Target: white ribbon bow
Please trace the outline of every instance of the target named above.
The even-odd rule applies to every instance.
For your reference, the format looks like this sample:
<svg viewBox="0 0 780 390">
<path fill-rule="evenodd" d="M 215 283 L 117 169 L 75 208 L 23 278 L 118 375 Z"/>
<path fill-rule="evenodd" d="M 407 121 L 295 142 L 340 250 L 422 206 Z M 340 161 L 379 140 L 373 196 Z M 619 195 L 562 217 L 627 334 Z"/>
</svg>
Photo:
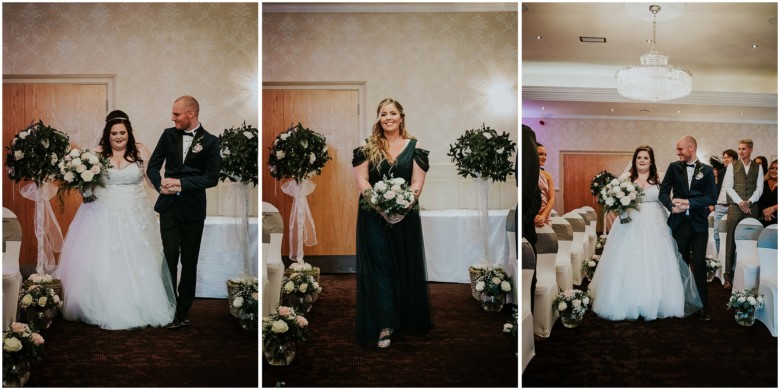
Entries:
<svg viewBox="0 0 780 390">
<path fill-rule="evenodd" d="M 58 189 L 52 184 L 48 182 L 44 182 L 41 188 L 34 183 L 29 183 L 19 190 L 22 196 L 35 202 L 35 213 L 34 226 L 35 234 L 38 244 L 37 265 L 36 270 L 39 275 L 45 275 L 44 269 L 52 269 L 56 264 L 54 257 L 53 252 L 60 252 L 63 242 L 63 236 L 52 208 L 49 200 L 53 198 Z"/>
<path fill-rule="evenodd" d="M 291 211 L 289 224 L 290 228 L 289 240 L 290 246 L 290 252 L 289 256 L 291 260 L 296 261 L 300 264 L 304 263 L 303 257 L 304 253 L 303 245 L 311 246 L 317 244 L 316 232 L 314 222 L 307 200 L 307 196 L 312 193 L 316 185 L 308 179 L 304 179 L 297 183 L 293 179 L 285 183 L 280 187 L 284 193 L 293 197 L 294 201 Z"/>
</svg>

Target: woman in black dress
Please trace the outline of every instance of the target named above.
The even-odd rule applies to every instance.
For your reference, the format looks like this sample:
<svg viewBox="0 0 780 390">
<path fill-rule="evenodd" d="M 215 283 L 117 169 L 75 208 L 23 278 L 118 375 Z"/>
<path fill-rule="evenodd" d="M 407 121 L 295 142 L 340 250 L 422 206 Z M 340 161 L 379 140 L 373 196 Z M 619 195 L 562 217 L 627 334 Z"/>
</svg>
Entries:
<svg viewBox="0 0 780 390">
<path fill-rule="evenodd" d="M 431 322 L 421 222 L 416 202 L 422 190 L 428 165 L 428 151 L 419 148 L 416 140 L 407 134 L 403 108 L 398 102 L 388 98 L 379 103 L 377 110 L 377 117 L 371 135 L 364 146 L 355 149 L 353 156 L 353 170 L 360 195 L 373 186 L 375 182 L 392 177 L 405 179 L 415 194 L 415 201 L 407 210 L 405 214 L 387 215 L 376 210 L 368 211 L 359 207 L 358 211 L 356 239 L 357 283 L 357 335 L 360 342 L 377 342 L 377 347 L 384 348 L 390 345 L 390 336 L 398 333 L 421 334 L 432 328 Z"/>
<path fill-rule="evenodd" d="M 770 165 L 765 177 L 763 192 L 758 202 L 760 212 L 761 212 L 760 220 L 765 227 L 773 224 L 777 224 L 778 196 L 777 190 L 778 180 L 778 171 L 777 160 L 774 160 Z"/>
</svg>

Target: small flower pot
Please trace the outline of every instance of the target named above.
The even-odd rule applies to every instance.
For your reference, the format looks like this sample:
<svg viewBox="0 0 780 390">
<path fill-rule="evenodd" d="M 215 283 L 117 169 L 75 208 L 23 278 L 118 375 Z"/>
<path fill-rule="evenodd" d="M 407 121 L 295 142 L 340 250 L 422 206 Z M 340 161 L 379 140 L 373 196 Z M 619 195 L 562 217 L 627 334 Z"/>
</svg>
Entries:
<svg viewBox="0 0 780 390">
<path fill-rule="evenodd" d="M 755 321 L 755 309 L 750 309 L 744 310 L 736 309 L 735 314 L 735 319 L 738 324 L 744 326 L 752 326 Z"/>
<path fill-rule="evenodd" d="M 504 294 L 492 295 L 486 294 L 484 293 L 480 295 L 480 301 L 482 306 L 485 311 L 492 312 L 499 312 L 503 307 L 505 303 L 505 298 Z"/>
<path fill-rule="evenodd" d="M 16 363 L 4 363 L 11 365 L 6 368 L 4 366 L 3 377 L 3 387 L 23 387 L 28 381 L 30 377 L 30 364 L 26 361 Z"/>
<path fill-rule="evenodd" d="M 561 315 L 561 321 L 564 326 L 568 328 L 573 328 L 577 327 L 582 323 L 584 318 L 584 314 L 579 314 L 571 313 L 567 315 Z"/>
<path fill-rule="evenodd" d="M 43 330 L 48 329 L 59 311 L 57 307 L 50 307 L 42 310 L 31 306 L 22 310 L 24 310 L 25 316 L 30 329 L 35 332 L 39 332 Z"/>
<path fill-rule="evenodd" d="M 277 366 L 286 366 L 291 364 L 294 359 L 296 354 L 294 342 L 279 343 L 274 341 L 265 342 L 264 349 L 264 355 L 266 360 L 270 365 Z"/>
</svg>

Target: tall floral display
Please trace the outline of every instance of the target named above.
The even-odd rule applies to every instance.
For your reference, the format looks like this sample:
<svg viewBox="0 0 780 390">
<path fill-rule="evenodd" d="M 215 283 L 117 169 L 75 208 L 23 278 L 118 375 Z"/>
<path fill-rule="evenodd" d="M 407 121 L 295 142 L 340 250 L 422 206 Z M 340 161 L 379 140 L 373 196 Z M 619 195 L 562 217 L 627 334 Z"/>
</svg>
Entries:
<svg viewBox="0 0 780 390">
<path fill-rule="evenodd" d="M 38 245 L 37 250 L 37 264 L 36 269 L 38 274 L 45 274 L 45 269 L 51 269 L 55 264 L 53 252 L 59 252 L 63 241 L 62 234 L 49 201 L 57 192 L 57 188 L 52 183 L 56 175 L 60 173 L 59 163 L 69 150 L 69 139 L 66 134 L 46 125 L 41 120 L 14 135 L 10 145 L 6 146 L 7 152 L 5 164 L 9 178 L 16 183 L 24 180 L 32 181 L 20 189 L 22 196 L 35 202 L 34 229 Z"/>
<path fill-rule="evenodd" d="M 509 134 L 504 132 L 500 135 L 493 129 L 483 124 L 481 128 L 468 130 L 451 146 L 447 154 L 455 164 L 460 176 L 476 178 L 478 193 L 479 223 L 483 253 L 479 266 L 470 268 L 472 285 L 476 285 L 476 280 L 480 275 L 479 271 L 492 262 L 489 250 L 489 229 L 488 218 L 489 180 L 505 182 L 508 176 L 514 172 L 514 165 L 511 160 L 511 156 L 515 151 L 516 143 L 509 139 Z"/>
<path fill-rule="evenodd" d="M 328 147 L 324 136 L 307 128 L 298 123 L 277 136 L 269 148 L 270 152 L 268 163 L 270 170 L 271 176 L 279 180 L 287 178 L 292 179 L 282 184 L 281 190 L 294 198 L 289 224 L 289 242 L 290 250 L 289 257 L 293 261 L 303 265 L 304 245 L 311 246 L 317 243 L 315 226 L 307 200 L 307 196 L 313 192 L 315 185 L 311 180 L 312 176 L 321 174 L 323 167 L 331 158 L 328 153 Z"/>
<path fill-rule="evenodd" d="M 258 181 L 258 129 L 243 122 L 240 127 L 225 129 L 219 137 L 221 161 L 220 167 L 220 181 L 228 181 L 232 184 L 227 186 L 226 203 L 226 213 L 235 220 L 234 228 L 226 231 L 229 236 L 223 242 L 232 246 L 237 242 L 242 251 L 243 263 L 242 273 L 233 278 L 226 281 L 230 306 L 230 312 L 241 321 L 242 327 L 249 330 L 256 329 L 257 318 L 256 295 L 258 281 L 256 273 L 251 266 L 254 262 L 250 255 L 249 232 L 249 222 L 251 191 L 251 187 L 257 187 Z M 254 289 L 254 296 L 251 290 L 252 285 Z"/>
</svg>

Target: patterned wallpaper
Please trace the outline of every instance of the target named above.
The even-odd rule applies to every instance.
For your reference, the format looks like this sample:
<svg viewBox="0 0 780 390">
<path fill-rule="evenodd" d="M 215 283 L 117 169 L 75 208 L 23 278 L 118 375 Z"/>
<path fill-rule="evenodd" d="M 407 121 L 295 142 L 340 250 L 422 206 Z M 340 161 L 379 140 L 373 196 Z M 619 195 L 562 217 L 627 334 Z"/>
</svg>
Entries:
<svg viewBox="0 0 780 390">
<path fill-rule="evenodd" d="M 559 151 L 626 151 L 633 152 L 637 146 L 644 144 L 649 145 L 653 148 L 657 164 L 665 170 L 669 163 L 678 160 L 675 149 L 676 141 L 683 135 L 691 135 L 698 141 L 698 157 L 706 163 L 711 155 L 721 156 L 723 150 L 730 148 L 736 150 L 739 138 L 752 138 L 754 142 L 753 157 L 763 155 L 770 159 L 777 156 L 777 138 L 778 130 L 776 125 L 687 122 L 554 119 L 544 119 L 544 126 L 539 124 L 539 118 L 523 118 L 522 122 L 534 130 L 538 141 L 544 144 L 548 154 L 546 168 L 553 176 L 556 188 L 560 188 L 560 181 Z"/>
<path fill-rule="evenodd" d="M 338 82 L 357 81 L 366 82 L 368 113 L 368 121 L 374 123 L 376 104 L 386 97 L 393 97 L 404 106 L 408 130 L 430 151 L 431 164 L 451 164 L 446 154 L 450 143 L 467 130 L 481 126 L 483 122 L 498 130 L 511 133 L 513 140 L 517 141 L 517 69 L 518 53 L 517 12 L 475 12 L 411 13 L 262 13 L 263 82 Z"/>
</svg>

